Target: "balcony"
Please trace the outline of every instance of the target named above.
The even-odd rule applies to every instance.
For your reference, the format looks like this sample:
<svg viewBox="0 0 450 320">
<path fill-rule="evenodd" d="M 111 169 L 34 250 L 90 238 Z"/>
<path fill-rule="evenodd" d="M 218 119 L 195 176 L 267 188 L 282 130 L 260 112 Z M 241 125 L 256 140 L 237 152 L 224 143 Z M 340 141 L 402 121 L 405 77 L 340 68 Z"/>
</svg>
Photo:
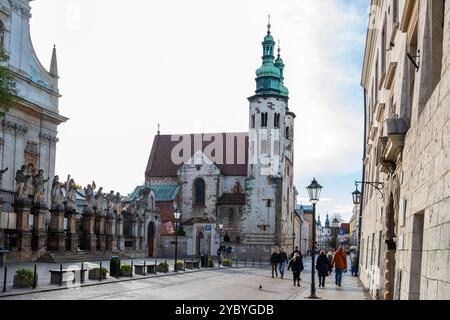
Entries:
<svg viewBox="0 0 450 320">
<path fill-rule="evenodd" d="M 405 137 L 409 127 L 407 120 L 403 118 L 392 118 L 386 120 L 387 130 L 387 138 L 386 145 L 384 149 L 383 156 L 385 161 L 390 161 L 396 163 L 399 156 L 403 149 L 405 141 Z"/>
</svg>

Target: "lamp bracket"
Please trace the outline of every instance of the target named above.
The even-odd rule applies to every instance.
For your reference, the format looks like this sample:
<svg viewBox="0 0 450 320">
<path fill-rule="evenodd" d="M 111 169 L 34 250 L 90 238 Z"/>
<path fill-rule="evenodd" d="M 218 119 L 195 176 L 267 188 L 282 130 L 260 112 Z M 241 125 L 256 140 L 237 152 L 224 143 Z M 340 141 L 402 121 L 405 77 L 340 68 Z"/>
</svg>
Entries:
<svg viewBox="0 0 450 320">
<path fill-rule="evenodd" d="M 383 198 L 384 198 L 382 191 L 384 189 L 385 183 L 381 182 L 360 182 L 356 181 L 355 184 L 357 188 L 359 184 L 368 185 L 372 186 L 373 187 L 380 193 L 382 199 Z"/>
</svg>

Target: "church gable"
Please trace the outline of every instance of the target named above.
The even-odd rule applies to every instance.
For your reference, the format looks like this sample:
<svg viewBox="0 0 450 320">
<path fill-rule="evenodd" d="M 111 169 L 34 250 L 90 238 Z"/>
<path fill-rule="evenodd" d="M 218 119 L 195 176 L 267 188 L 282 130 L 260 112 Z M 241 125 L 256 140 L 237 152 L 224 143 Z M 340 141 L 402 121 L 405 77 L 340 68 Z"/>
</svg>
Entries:
<svg viewBox="0 0 450 320">
<path fill-rule="evenodd" d="M 219 133 L 217 134 L 200 134 L 178 135 L 156 135 L 153 144 L 146 170 L 147 180 L 151 177 L 176 177 L 178 171 L 183 164 L 189 162 L 198 151 L 205 154 L 209 160 L 217 166 L 222 174 L 228 176 L 247 176 L 248 152 L 248 133 Z"/>
</svg>

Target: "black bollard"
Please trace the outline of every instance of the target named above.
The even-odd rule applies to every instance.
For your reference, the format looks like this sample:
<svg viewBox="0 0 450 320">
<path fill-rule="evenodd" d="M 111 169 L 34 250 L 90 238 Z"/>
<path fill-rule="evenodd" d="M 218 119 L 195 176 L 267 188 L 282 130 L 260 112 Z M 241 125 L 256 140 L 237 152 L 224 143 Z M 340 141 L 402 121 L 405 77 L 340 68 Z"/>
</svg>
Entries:
<svg viewBox="0 0 450 320">
<path fill-rule="evenodd" d="M 167 262 L 167 260 L 165 260 L 165 264 L 168 265 Z M 168 267 L 168 269 L 169 269 L 169 268 Z"/>
<path fill-rule="evenodd" d="M 6 288 L 7 274 L 7 268 L 8 267 L 4 266 L 4 279 L 3 288 L 2 292 L 6 292 Z"/>
<path fill-rule="evenodd" d="M 246 268 L 247 262 L 247 257 L 245 257 L 244 264 L 245 269 Z"/>
<path fill-rule="evenodd" d="M 100 262 L 100 269 L 99 276 L 100 274 L 99 278 L 99 281 L 103 280 L 102 279 L 102 262 Z"/>
<path fill-rule="evenodd" d="M 133 269 L 134 264 L 133 266 L 133 259 L 131 262 L 131 277 L 133 277 L 134 267 Z"/>
<path fill-rule="evenodd" d="M 84 283 L 84 265 L 83 261 L 81 265 L 80 278 L 80 283 Z"/>
<path fill-rule="evenodd" d="M 62 264 L 60 264 L 60 273 L 59 282 L 59 286 L 62 286 L 63 275 L 62 268 Z"/>
<path fill-rule="evenodd" d="M 254 269 L 255 265 L 255 260 L 253 256 L 252 261 L 252 266 Z"/>
<path fill-rule="evenodd" d="M 157 262 L 155 259 L 154 273 L 156 276 L 157 272 Z"/>
<path fill-rule="evenodd" d="M 144 268 L 143 272 L 143 276 L 147 275 L 146 274 L 146 263 L 144 259 L 144 263 L 143 266 L 144 264 L 143 270 Z"/>
<path fill-rule="evenodd" d="M 37 267 L 35 263 L 34 267 L 33 282 L 33 288 L 34 290 L 37 286 Z"/>
</svg>

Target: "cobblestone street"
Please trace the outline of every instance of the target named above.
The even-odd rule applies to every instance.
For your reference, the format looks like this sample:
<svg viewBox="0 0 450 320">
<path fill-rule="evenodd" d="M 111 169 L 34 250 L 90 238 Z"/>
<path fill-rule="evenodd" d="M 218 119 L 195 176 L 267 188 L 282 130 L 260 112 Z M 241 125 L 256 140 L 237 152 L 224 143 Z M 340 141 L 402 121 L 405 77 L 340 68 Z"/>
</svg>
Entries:
<svg viewBox="0 0 450 320">
<path fill-rule="evenodd" d="M 94 285 L 20 295 L 10 296 L 3 296 L 3 299 L 36 300 L 56 300 L 60 299 L 77 300 L 107 300 L 111 299 L 132 300 L 237 300 L 305 300 L 310 292 L 310 260 L 304 262 L 306 268 L 302 275 L 301 287 L 294 287 L 291 278 L 291 272 L 287 272 L 284 279 L 272 278 L 270 270 L 266 268 L 233 268 L 209 269 L 205 271 L 197 271 L 150 278 Z M 333 277 L 327 277 L 328 286 L 324 289 L 317 287 L 317 294 L 320 298 L 330 300 L 365 300 L 367 296 L 356 278 L 348 273 L 344 275 L 343 288 L 336 288 Z"/>
</svg>

